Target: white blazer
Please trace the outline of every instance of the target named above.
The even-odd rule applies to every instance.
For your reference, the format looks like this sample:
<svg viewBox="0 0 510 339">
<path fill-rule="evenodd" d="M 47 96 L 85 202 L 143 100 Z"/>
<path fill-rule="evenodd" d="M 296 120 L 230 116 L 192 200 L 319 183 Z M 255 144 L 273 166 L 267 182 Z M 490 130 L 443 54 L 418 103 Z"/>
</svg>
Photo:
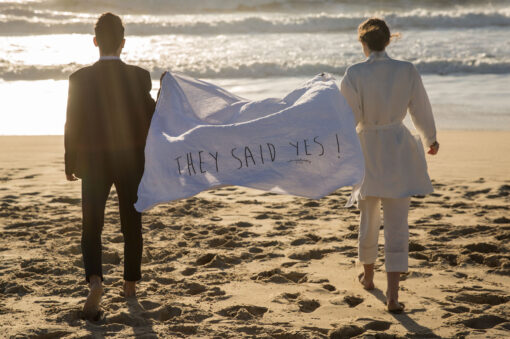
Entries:
<svg viewBox="0 0 510 339">
<path fill-rule="evenodd" d="M 429 100 L 417 69 L 409 62 L 392 59 L 384 52 L 372 52 L 367 60 L 349 67 L 341 83 L 341 91 L 352 109 L 356 120 L 358 133 L 365 158 L 365 178 L 357 198 L 362 199 L 366 196 L 393 198 L 400 198 L 431 193 L 433 189 L 427 171 L 424 148 L 419 138 L 412 135 L 402 122 L 408 111 L 416 128 L 420 133 L 426 146 L 430 146 L 436 139 L 436 128 Z"/>
</svg>

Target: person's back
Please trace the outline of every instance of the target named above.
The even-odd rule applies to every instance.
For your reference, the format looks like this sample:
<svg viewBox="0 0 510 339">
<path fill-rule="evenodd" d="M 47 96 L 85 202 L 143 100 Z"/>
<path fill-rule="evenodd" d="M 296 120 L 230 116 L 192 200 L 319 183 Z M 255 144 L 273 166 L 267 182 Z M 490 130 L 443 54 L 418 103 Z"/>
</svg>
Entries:
<svg viewBox="0 0 510 339">
<path fill-rule="evenodd" d="M 99 313 L 99 303 L 103 292 L 102 285 L 103 276 L 102 271 L 101 235 L 104 222 L 104 210 L 111 186 L 115 185 L 119 202 L 121 229 L 125 243 L 124 250 L 124 296 L 135 296 L 136 282 L 141 279 L 141 260 L 143 245 L 141 222 L 141 215 L 133 208 L 137 198 L 137 190 L 144 170 L 144 147 L 155 104 L 150 94 L 151 86 L 150 73 L 138 67 L 127 65 L 119 59 L 124 43 L 124 28 L 119 17 L 110 13 L 101 15 L 96 24 L 94 42 L 100 51 L 100 60 L 93 65 L 79 70 L 70 76 L 65 138 L 65 169 L 67 180 L 75 181 L 78 177 L 82 179 L 82 197 L 83 223 L 81 244 L 86 278 L 90 285 L 90 292 L 83 308 L 86 318 L 96 319 Z"/>
<path fill-rule="evenodd" d="M 358 121 L 365 124 L 384 125 L 399 121 L 403 119 L 407 113 L 408 106 L 412 96 L 413 85 L 416 80 L 415 67 L 409 62 L 392 59 L 384 52 L 372 52 L 368 60 L 354 65 L 349 68 L 349 77 L 362 92 L 360 93 L 362 110 L 362 116 L 357 117 Z"/>
<path fill-rule="evenodd" d="M 66 128 L 67 142 L 67 150 L 70 154 L 69 160 L 67 164 L 78 177 L 83 176 L 93 166 L 103 165 L 109 167 L 119 163 L 117 157 L 122 154 L 130 156 L 122 161 L 143 163 L 143 150 L 154 106 L 154 102 L 149 93 L 151 88 L 151 80 L 148 72 L 138 67 L 125 64 L 119 59 L 103 59 L 88 67 L 79 70 L 70 76 L 70 86 L 68 114 L 73 114 L 73 117 L 68 117 Z"/>
</svg>

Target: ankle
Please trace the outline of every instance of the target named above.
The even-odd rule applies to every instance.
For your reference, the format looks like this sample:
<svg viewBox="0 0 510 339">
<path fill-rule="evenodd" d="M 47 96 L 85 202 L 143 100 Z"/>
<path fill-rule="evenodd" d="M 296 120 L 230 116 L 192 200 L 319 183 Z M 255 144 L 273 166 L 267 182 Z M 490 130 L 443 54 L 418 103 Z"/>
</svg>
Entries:
<svg viewBox="0 0 510 339">
<path fill-rule="evenodd" d="M 398 297 L 398 292 L 396 293 L 392 293 L 388 291 L 387 290 L 386 295 L 387 302 L 388 304 L 393 303 L 398 303 L 399 295 Z"/>
<path fill-rule="evenodd" d="M 89 288 L 93 289 L 97 288 L 101 288 L 102 286 L 102 281 L 99 279 L 100 280 L 92 279 L 89 282 Z"/>
<path fill-rule="evenodd" d="M 364 265 L 364 280 L 367 281 L 372 281 L 374 277 L 374 268 L 373 264 L 371 265 Z"/>
</svg>

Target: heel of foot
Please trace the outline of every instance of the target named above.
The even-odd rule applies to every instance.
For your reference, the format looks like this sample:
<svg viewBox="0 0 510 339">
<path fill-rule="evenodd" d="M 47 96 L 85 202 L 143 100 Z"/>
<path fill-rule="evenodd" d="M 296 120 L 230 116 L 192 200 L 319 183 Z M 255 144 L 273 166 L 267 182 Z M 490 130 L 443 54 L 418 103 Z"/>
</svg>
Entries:
<svg viewBox="0 0 510 339">
<path fill-rule="evenodd" d="M 365 290 L 371 290 L 375 289 L 375 286 L 373 282 L 374 281 L 368 282 L 367 281 L 366 282 L 364 273 L 362 273 L 358 276 L 358 280 L 362 285 Z"/>
<path fill-rule="evenodd" d="M 100 307 L 99 307 L 101 299 L 103 292 L 102 286 L 93 286 L 90 290 L 85 303 L 83 307 L 83 311 L 84 315 L 87 319 L 95 320 L 97 318 L 100 311 Z"/>
</svg>

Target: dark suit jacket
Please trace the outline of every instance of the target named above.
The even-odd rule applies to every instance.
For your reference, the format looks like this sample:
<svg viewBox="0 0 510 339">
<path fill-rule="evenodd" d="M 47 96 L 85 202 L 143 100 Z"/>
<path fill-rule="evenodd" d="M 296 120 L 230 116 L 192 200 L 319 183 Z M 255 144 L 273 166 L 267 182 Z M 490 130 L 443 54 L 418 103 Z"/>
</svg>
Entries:
<svg viewBox="0 0 510 339">
<path fill-rule="evenodd" d="M 65 129 L 65 174 L 75 173 L 77 177 L 82 177 L 93 169 L 107 168 L 112 164 L 118 163 L 120 154 L 127 155 L 130 160 L 126 162 L 126 166 L 132 165 L 141 166 L 143 171 L 143 153 L 150 122 L 156 105 L 150 94 L 152 85 L 149 72 L 141 68 L 126 64 L 119 60 L 101 60 L 91 66 L 80 69 L 71 75 L 69 79 L 69 89 L 66 124 Z"/>
</svg>

